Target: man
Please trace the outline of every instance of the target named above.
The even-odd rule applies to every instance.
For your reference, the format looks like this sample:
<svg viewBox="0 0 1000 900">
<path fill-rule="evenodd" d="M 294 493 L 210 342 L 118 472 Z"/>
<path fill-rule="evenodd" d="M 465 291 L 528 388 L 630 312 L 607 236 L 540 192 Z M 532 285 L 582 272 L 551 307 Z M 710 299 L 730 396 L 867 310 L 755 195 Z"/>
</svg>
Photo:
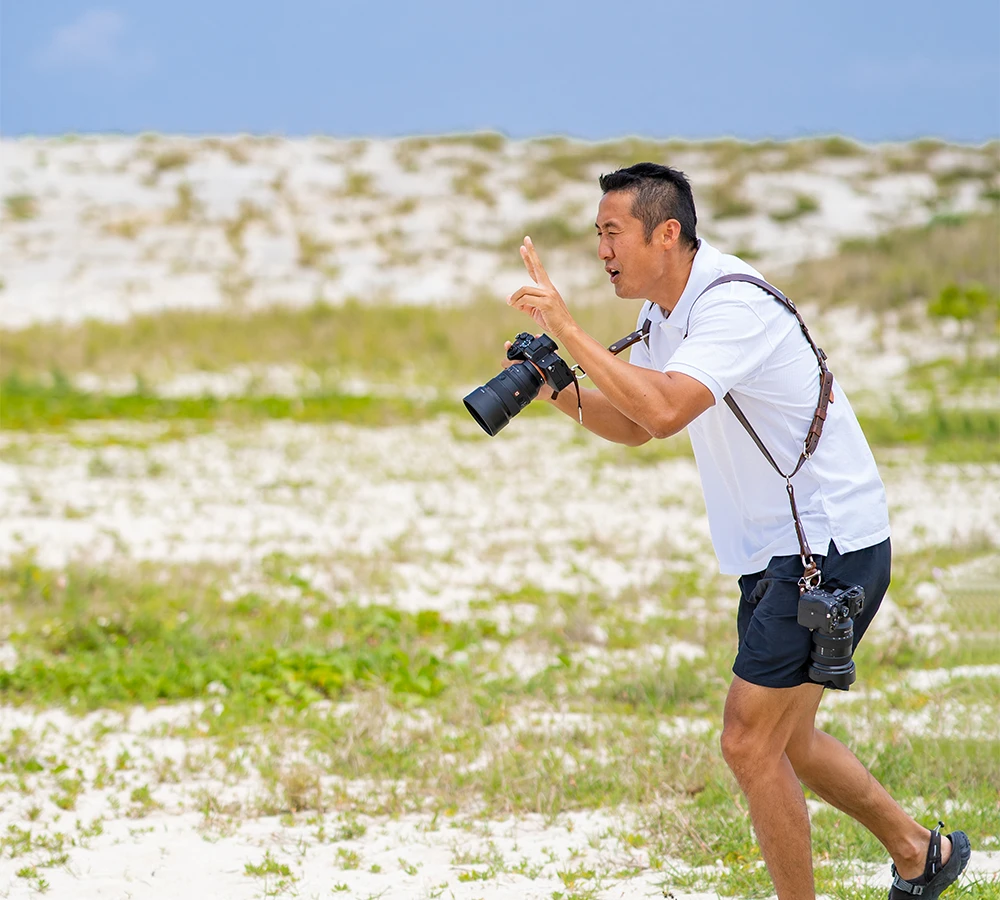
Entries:
<svg viewBox="0 0 1000 900">
<path fill-rule="evenodd" d="M 696 236 L 696 212 L 689 182 L 679 170 L 644 162 L 600 178 L 603 194 L 596 220 L 599 253 L 618 297 L 646 299 L 638 322 L 651 321 L 647 339 L 634 345 L 630 363 L 613 355 L 579 327 L 545 271 L 528 236 L 520 251 L 533 284 L 514 291 L 507 303 L 529 315 L 580 363 L 595 387 L 580 392 L 584 427 L 608 440 L 634 446 L 688 429 L 702 481 L 713 541 L 723 573 L 740 576 L 739 645 L 724 714 L 722 752 L 748 800 L 753 825 L 779 900 L 814 898 L 809 818 L 800 782 L 871 830 L 895 861 L 890 900 L 936 897 L 960 876 L 971 853 L 965 832 L 930 832 L 907 815 L 846 747 L 813 725 L 824 688 L 808 676 L 811 633 L 795 620 L 803 565 L 784 482 L 722 399 L 729 391 L 783 472 L 794 470 L 818 403 L 819 364 L 794 315 L 761 287 L 735 280 L 702 292 L 718 277 L 735 272 L 761 276 L 740 259 L 723 254 Z M 890 551 L 887 503 L 874 460 L 844 392 L 835 384 L 818 448 L 792 479 L 800 519 L 823 576 L 863 586 L 867 599 L 854 624 L 854 644 L 863 636 L 889 584 Z M 574 419 L 578 415 L 576 391 L 566 389 L 555 399 L 544 385 L 540 394 Z"/>
</svg>

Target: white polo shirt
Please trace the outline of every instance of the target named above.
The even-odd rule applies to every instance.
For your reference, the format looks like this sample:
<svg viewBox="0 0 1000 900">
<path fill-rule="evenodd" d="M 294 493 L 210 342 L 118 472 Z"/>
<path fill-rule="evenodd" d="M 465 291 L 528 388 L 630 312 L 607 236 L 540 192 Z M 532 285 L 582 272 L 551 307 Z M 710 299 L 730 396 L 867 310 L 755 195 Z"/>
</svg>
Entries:
<svg viewBox="0 0 1000 900">
<path fill-rule="evenodd" d="M 799 550 L 784 480 L 775 472 L 723 399 L 728 390 L 784 473 L 793 471 L 818 402 L 819 372 L 817 361 L 793 314 L 764 290 L 746 282 L 731 282 L 715 288 L 694 302 L 707 285 L 724 274 L 743 273 L 763 277 L 741 259 L 720 252 L 701 240 L 685 290 L 668 317 L 660 307 L 647 301 L 640 312 L 637 327 L 650 317 L 649 343 L 639 342 L 630 351 L 633 365 L 689 375 L 708 387 L 717 402 L 687 426 L 703 486 L 712 538 L 722 574 L 744 575 L 764 570 L 772 556 L 798 554 Z M 831 539 L 841 554 L 871 546 L 890 536 L 885 491 L 868 444 L 843 389 L 834 381 L 834 396 L 817 449 L 792 480 L 798 509 L 812 552 L 826 556 Z"/>
</svg>

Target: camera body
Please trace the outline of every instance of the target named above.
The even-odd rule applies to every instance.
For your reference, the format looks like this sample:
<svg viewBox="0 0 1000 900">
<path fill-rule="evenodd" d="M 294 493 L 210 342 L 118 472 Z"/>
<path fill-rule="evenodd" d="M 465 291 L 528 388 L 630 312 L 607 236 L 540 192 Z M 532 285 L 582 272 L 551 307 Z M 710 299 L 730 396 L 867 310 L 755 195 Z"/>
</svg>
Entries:
<svg viewBox="0 0 1000 900">
<path fill-rule="evenodd" d="M 546 384 L 557 394 L 574 382 L 574 375 L 567 363 L 556 354 L 558 347 L 548 335 L 543 334 L 537 337 L 525 331 L 517 335 L 506 353 L 509 360 L 531 362 L 540 370 Z"/>
<path fill-rule="evenodd" d="M 863 609 L 865 596 L 864 589 L 857 585 L 848 585 L 833 579 L 829 579 L 818 587 L 804 592 L 799 599 L 797 618 L 800 625 L 826 633 L 831 633 L 842 623 L 848 619 L 852 619 Z"/>
<path fill-rule="evenodd" d="M 575 382 L 575 376 L 568 364 L 557 355 L 558 346 L 550 337 L 544 334 L 538 337 L 524 332 L 517 334 L 506 355 L 516 364 L 503 370 L 483 386 L 475 389 L 464 398 L 465 407 L 487 434 L 494 436 L 536 397 L 543 383 L 549 386 L 555 395 Z"/>
<path fill-rule="evenodd" d="M 815 682 L 846 690 L 856 680 L 856 669 L 853 659 L 853 619 L 864 608 L 865 594 L 863 587 L 849 584 L 829 578 L 820 585 L 803 592 L 798 600 L 797 623 L 812 630 L 813 646 L 810 655 L 809 678 Z"/>
</svg>

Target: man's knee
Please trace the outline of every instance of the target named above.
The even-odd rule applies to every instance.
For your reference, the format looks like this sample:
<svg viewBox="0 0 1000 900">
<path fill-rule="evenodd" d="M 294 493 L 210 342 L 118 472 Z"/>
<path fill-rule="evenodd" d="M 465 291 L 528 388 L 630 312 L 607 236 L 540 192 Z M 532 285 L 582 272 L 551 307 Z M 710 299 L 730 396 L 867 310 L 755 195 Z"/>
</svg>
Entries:
<svg viewBox="0 0 1000 900">
<path fill-rule="evenodd" d="M 743 774 L 751 778 L 756 771 L 768 771 L 786 755 L 790 746 L 795 745 L 795 752 L 801 759 L 810 752 L 811 733 L 818 699 L 812 685 L 793 689 L 772 689 L 759 687 L 736 679 L 731 687 L 725 710 L 721 746 L 723 757 L 738 779 Z"/>
<path fill-rule="evenodd" d="M 723 730 L 720 739 L 721 750 L 723 757 L 730 769 L 734 769 L 736 764 L 743 758 L 745 743 L 745 736 L 734 727 L 726 725 Z"/>
<path fill-rule="evenodd" d="M 746 723 L 735 721 L 727 721 L 724 725 L 720 740 L 722 755 L 728 766 L 738 778 L 744 775 L 749 775 L 772 755 L 762 730 Z"/>
</svg>

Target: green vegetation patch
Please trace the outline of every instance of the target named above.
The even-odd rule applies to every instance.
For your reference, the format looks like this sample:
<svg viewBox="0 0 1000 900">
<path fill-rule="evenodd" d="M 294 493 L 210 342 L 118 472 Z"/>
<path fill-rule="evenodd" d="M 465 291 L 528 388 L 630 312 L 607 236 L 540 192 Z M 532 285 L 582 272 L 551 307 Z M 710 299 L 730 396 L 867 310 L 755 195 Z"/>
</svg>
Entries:
<svg viewBox="0 0 1000 900">
<path fill-rule="evenodd" d="M 344 605 L 310 609 L 310 605 L 270 602 L 252 593 L 228 603 L 219 596 L 224 573 L 207 567 L 184 572 L 143 569 L 121 574 L 99 569 L 74 568 L 56 573 L 26 561 L 0 571 L 0 590 L 13 611 L 12 643 L 20 657 L 14 668 L 0 672 L 0 692 L 11 701 L 41 704 L 72 704 L 79 710 L 206 697 L 213 682 L 226 688 L 227 703 L 245 710 L 285 706 L 300 707 L 318 699 L 339 697 L 356 684 L 379 683 L 395 693 L 433 696 L 443 691 L 449 666 L 440 654 L 462 648 L 483 633 L 474 626 L 452 624 L 433 611 L 409 614 L 381 606 Z"/>
<path fill-rule="evenodd" d="M 4 196 L 4 209 L 8 218 L 15 221 L 25 221 L 38 217 L 38 201 L 33 195 L 21 193 Z"/>
<path fill-rule="evenodd" d="M 212 396 L 165 398 L 143 391 L 118 395 L 91 393 L 75 389 L 64 380 L 49 384 L 9 376 L 0 383 L 0 422 L 3 428 L 17 430 L 58 429 L 74 421 L 95 420 L 232 422 L 241 423 L 272 419 L 285 419 L 303 422 L 346 422 L 359 425 L 378 426 L 422 421 L 443 413 L 455 411 L 460 405 L 458 399 L 418 401 L 400 397 L 377 397 L 330 392 L 299 396 L 243 395 L 220 398 Z"/>
<path fill-rule="evenodd" d="M 788 282 L 787 292 L 792 298 L 817 301 L 824 306 L 843 303 L 874 311 L 905 306 L 911 302 L 938 303 L 943 291 L 976 284 L 992 299 L 1000 295 L 1000 269 L 996 249 L 1000 241 L 1000 212 L 966 217 L 941 217 L 924 226 L 890 231 L 874 239 L 853 240 L 846 242 L 834 258 L 803 261 Z"/>
<path fill-rule="evenodd" d="M 858 416 L 869 444 L 878 447 L 909 446 L 924 448 L 928 462 L 1000 462 L 1000 409 L 947 409 L 936 406 L 924 412 L 911 413 L 900 410 L 881 416 Z"/>
<path fill-rule="evenodd" d="M 775 221 L 780 223 L 792 221 L 819 210 L 820 206 L 819 201 L 811 195 L 797 192 L 792 203 L 784 208 L 770 213 L 770 217 Z"/>
<path fill-rule="evenodd" d="M 333 391 L 290 396 L 244 394 L 231 396 L 162 397 L 143 389 L 124 394 L 91 393 L 74 388 L 63 378 L 52 381 L 25 380 L 13 374 L 0 381 L 0 427 L 9 430 L 58 430 L 78 421 L 168 422 L 179 426 L 224 422 L 242 425 L 269 420 L 323 423 L 339 422 L 371 427 L 416 423 L 443 416 L 463 418 L 467 415 L 458 392 L 425 400 L 403 397 L 344 394 Z M 861 424 L 870 443 L 875 447 L 909 447 L 922 449 L 928 462 L 1000 462 L 1000 411 L 989 409 L 948 409 L 936 406 L 925 412 L 911 413 L 899 410 L 880 416 L 860 416 Z M 598 464 L 626 465 L 641 464 L 652 465 L 690 453 L 690 443 L 682 437 L 661 441 L 651 441 L 639 448 L 603 448 L 597 455 Z M 526 416 L 558 416 L 546 403 L 535 402 L 520 414 Z M 494 371 L 487 369 L 479 383 L 484 383 L 501 368 L 497 364 Z"/>
<path fill-rule="evenodd" d="M 341 306 L 316 304 L 303 308 L 277 307 L 246 312 L 171 310 L 118 323 L 90 321 L 77 325 L 37 325 L 18 331 L 0 330 L 0 375 L 38 376 L 59 370 L 67 375 L 90 371 L 99 375 L 144 375 L 152 379 L 186 371 L 225 371 L 239 365 L 295 364 L 319 372 L 335 371 L 351 377 L 405 384 L 437 385 L 479 384 L 498 372 L 503 358 L 503 342 L 531 325 L 527 318 L 508 307 L 500 297 L 487 297 L 459 306 L 410 307 L 351 301 Z M 609 343 L 633 330 L 638 304 L 616 302 L 574 310 L 579 322 L 592 334 Z"/>
</svg>

